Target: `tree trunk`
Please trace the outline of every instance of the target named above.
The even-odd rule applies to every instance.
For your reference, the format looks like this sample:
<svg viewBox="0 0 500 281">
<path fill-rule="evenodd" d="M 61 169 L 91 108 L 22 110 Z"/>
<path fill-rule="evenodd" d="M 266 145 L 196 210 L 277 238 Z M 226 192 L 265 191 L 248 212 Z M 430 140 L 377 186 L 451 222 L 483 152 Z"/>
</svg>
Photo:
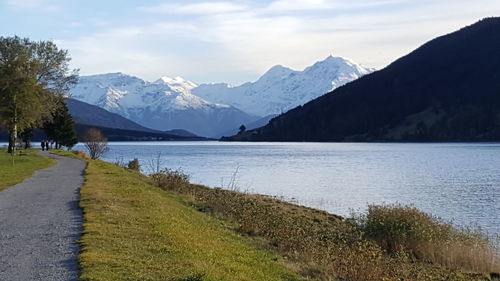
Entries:
<svg viewBox="0 0 500 281">
<path fill-rule="evenodd" d="M 8 153 L 14 154 L 15 153 L 17 138 L 17 123 L 15 123 L 9 133 L 9 140 Z"/>
<path fill-rule="evenodd" d="M 14 115 L 12 121 L 12 126 L 10 130 L 9 131 L 9 140 L 8 153 L 11 153 L 13 156 L 15 153 L 15 151 L 17 139 L 17 108 L 15 103 L 16 101 L 16 97 L 15 95 L 13 99 L 14 105 Z"/>
<path fill-rule="evenodd" d="M 7 153 L 12 153 L 13 151 L 14 144 L 12 143 L 14 143 L 12 139 L 12 134 L 13 133 L 9 132 L 9 140 Z"/>
</svg>

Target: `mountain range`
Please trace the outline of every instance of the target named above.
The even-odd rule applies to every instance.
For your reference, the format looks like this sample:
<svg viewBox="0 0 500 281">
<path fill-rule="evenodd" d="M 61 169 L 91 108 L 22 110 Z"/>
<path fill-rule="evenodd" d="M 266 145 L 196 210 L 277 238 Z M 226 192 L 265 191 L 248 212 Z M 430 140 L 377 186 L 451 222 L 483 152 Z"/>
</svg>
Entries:
<svg viewBox="0 0 500 281">
<path fill-rule="evenodd" d="M 224 83 L 214 84 L 204 84 L 192 89 L 193 94 L 214 102 L 231 105 L 251 114 L 257 115 L 261 117 L 283 113 L 299 105 L 301 105 L 345 84 L 372 72 L 373 69 L 365 68 L 345 58 L 329 56 L 326 59 L 306 68 L 302 71 L 296 71 L 286 67 L 279 65 L 273 67 L 269 70 L 255 82 L 248 82 L 236 87 Z"/>
<path fill-rule="evenodd" d="M 72 98 L 98 106 L 111 112 L 116 113 L 145 127 L 162 131 L 176 129 L 183 129 L 204 136 L 217 136 L 229 127 L 237 127 L 244 123 L 253 121 L 256 117 L 245 113 L 238 109 L 227 105 L 212 103 L 202 99 L 190 93 L 189 86 L 181 85 L 175 80 L 173 86 L 163 79 L 151 83 L 136 77 L 119 73 L 110 73 L 101 75 L 83 76 L 75 88 L 71 90 Z"/>
<path fill-rule="evenodd" d="M 98 75 L 82 76 L 76 87 L 71 90 L 71 98 L 94 105 L 133 121 L 140 126 L 160 131 L 183 129 L 202 136 L 215 137 L 234 134 L 243 123 L 250 129 L 267 124 L 270 119 L 280 113 L 322 95 L 332 89 L 372 72 L 372 69 L 364 68 L 347 59 L 330 56 L 323 61 L 318 62 L 302 71 L 297 71 L 281 66 L 274 66 L 255 82 L 249 82 L 237 87 L 233 87 L 227 84 L 205 84 L 199 85 L 179 77 L 171 78 L 165 76 L 153 82 L 148 82 L 136 77 L 120 73 L 111 73 Z"/>
<path fill-rule="evenodd" d="M 500 141 L 500 18 L 488 18 L 453 33 L 434 39 L 407 55 L 397 60 L 382 70 L 374 72 L 294 109 L 271 120 L 266 126 L 240 134 L 224 140 L 278 141 Z"/>
</svg>

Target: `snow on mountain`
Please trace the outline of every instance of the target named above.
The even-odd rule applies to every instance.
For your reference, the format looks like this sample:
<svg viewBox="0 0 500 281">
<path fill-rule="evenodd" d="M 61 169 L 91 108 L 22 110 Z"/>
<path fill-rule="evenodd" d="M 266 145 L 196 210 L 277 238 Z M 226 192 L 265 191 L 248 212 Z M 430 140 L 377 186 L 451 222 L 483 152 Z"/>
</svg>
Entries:
<svg viewBox="0 0 500 281">
<path fill-rule="evenodd" d="M 163 77 L 153 83 L 145 81 L 139 78 L 120 73 L 112 73 L 99 75 L 81 76 L 78 85 L 71 91 L 72 98 L 98 106 L 127 118 L 147 127 L 159 130 L 184 129 L 203 136 L 219 137 L 221 133 L 258 118 L 245 113 L 240 110 L 228 105 L 209 102 L 191 93 L 192 89 L 198 85 L 179 77 Z"/>
<path fill-rule="evenodd" d="M 159 130 L 185 129 L 202 136 L 218 137 L 227 132 L 236 130 L 242 123 L 248 125 L 262 117 L 278 114 L 305 103 L 349 82 L 373 71 L 344 58 L 328 56 L 325 60 L 318 62 L 302 71 L 296 71 L 280 65 L 274 66 L 255 82 L 249 82 L 236 87 L 223 83 L 198 85 L 181 77 L 162 77 L 154 82 L 148 82 L 136 77 L 120 73 L 113 73 L 80 77 L 79 83 L 71 92 L 73 98 L 95 105 L 134 121 L 143 126 Z"/>
<path fill-rule="evenodd" d="M 190 94 L 192 89 L 196 88 L 198 85 L 181 77 L 177 76 L 178 77 L 173 78 L 166 76 L 162 77 L 153 83 L 158 84 L 164 84 L 168 86 L 172 89 L 176 91 L 182 92 L 188 94 L 189 92 Z"/>
<path fill-rule="evenodd" d="M 303 104 L 373 71 L 373 69 L 365 68 L 345 58 L 329 56 L 325 60 L 318 62 L 302 71 L 297 71 L 278 65 L 273 67 L 255 82 L 250 83 L 246 83 L 240 86 L 234 87 L 224 83 L 212 84 L 202 84 L 192 90 L 192 93 L 207 100 L 231 105 L 244 111 L 255 115 L 264 116 L 285 112 L 299 105 Z"/>
</svg>

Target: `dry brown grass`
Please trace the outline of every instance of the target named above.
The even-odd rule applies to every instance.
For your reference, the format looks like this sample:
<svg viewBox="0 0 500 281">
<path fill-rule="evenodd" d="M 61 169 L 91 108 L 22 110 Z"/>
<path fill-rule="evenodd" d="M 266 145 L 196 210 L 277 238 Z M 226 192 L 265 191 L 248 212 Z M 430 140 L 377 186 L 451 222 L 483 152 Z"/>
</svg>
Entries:
<svg viewBox="0 0 500 281">
<path fill-rule="evenodd" d="M 86 152 L 82 151 L 72 151 L 72 153 L 76 155 L 78 157 L 84 159 L 90 159 L 90 157 Z"/>
<path fill-rule="evenodd" d="M 451 268 L 463 268 L 478 272 L 500 272 L 500 261 L 497 246 L 491 245 L 487 242 L 459 241 L 451 241 L 443 244 L 445 245 L 428 244 L 422 247 L 422 252 L 425 253 L 424 259 L 437 262 Z"/>
<path fill-rule="evenodd" d="M 479 272 L 500 272 L 500 265 L 498 244 L 477 230 L 461 229 L 455 227 L 450 223 L 446 223 L 413 207 L 398 205 L 384 205 L 380 206 L 370 205 L 367 214 L 358 216 L 352 221 L 363 230 L 368 238 L 374 241 L 391 254 L 402 252 L 408 254 L 411 258 L 440 264 L 450 268 L 469 270 Z"/>
</svg>

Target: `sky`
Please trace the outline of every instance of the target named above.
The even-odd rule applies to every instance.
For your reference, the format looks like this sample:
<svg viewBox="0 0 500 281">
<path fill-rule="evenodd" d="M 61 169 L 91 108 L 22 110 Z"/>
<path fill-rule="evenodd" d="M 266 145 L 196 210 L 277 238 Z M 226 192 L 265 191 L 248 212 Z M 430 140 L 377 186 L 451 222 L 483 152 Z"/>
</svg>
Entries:
<svg viewBox="0 0 500 281">
<path fill-rule="evenodd" d="M 255 1 L 241 0 L 229 1 L 195 0 L 173 1 L 147 0 L 0 0 L 0 36 L 11 36 L 16 35 L 34 40 L 53 40 L 60 48 L 67 49 L 72 60 L 71 67 L 80 69 L 80 75 L 121 72 L 152 81 L 162 76 L 181 76 L 196 83 L 227 82 L 235 85 L 255 80 L 271 67 L 278 64 L 297 70 L 301 70 L 330 55 L 346 57 L 364 66 L 380 69 L 435 37 L 449 33 L 476 22 L 485 17 L 500 16 L 500 0 L 293 0 Z"/>
</svg>

